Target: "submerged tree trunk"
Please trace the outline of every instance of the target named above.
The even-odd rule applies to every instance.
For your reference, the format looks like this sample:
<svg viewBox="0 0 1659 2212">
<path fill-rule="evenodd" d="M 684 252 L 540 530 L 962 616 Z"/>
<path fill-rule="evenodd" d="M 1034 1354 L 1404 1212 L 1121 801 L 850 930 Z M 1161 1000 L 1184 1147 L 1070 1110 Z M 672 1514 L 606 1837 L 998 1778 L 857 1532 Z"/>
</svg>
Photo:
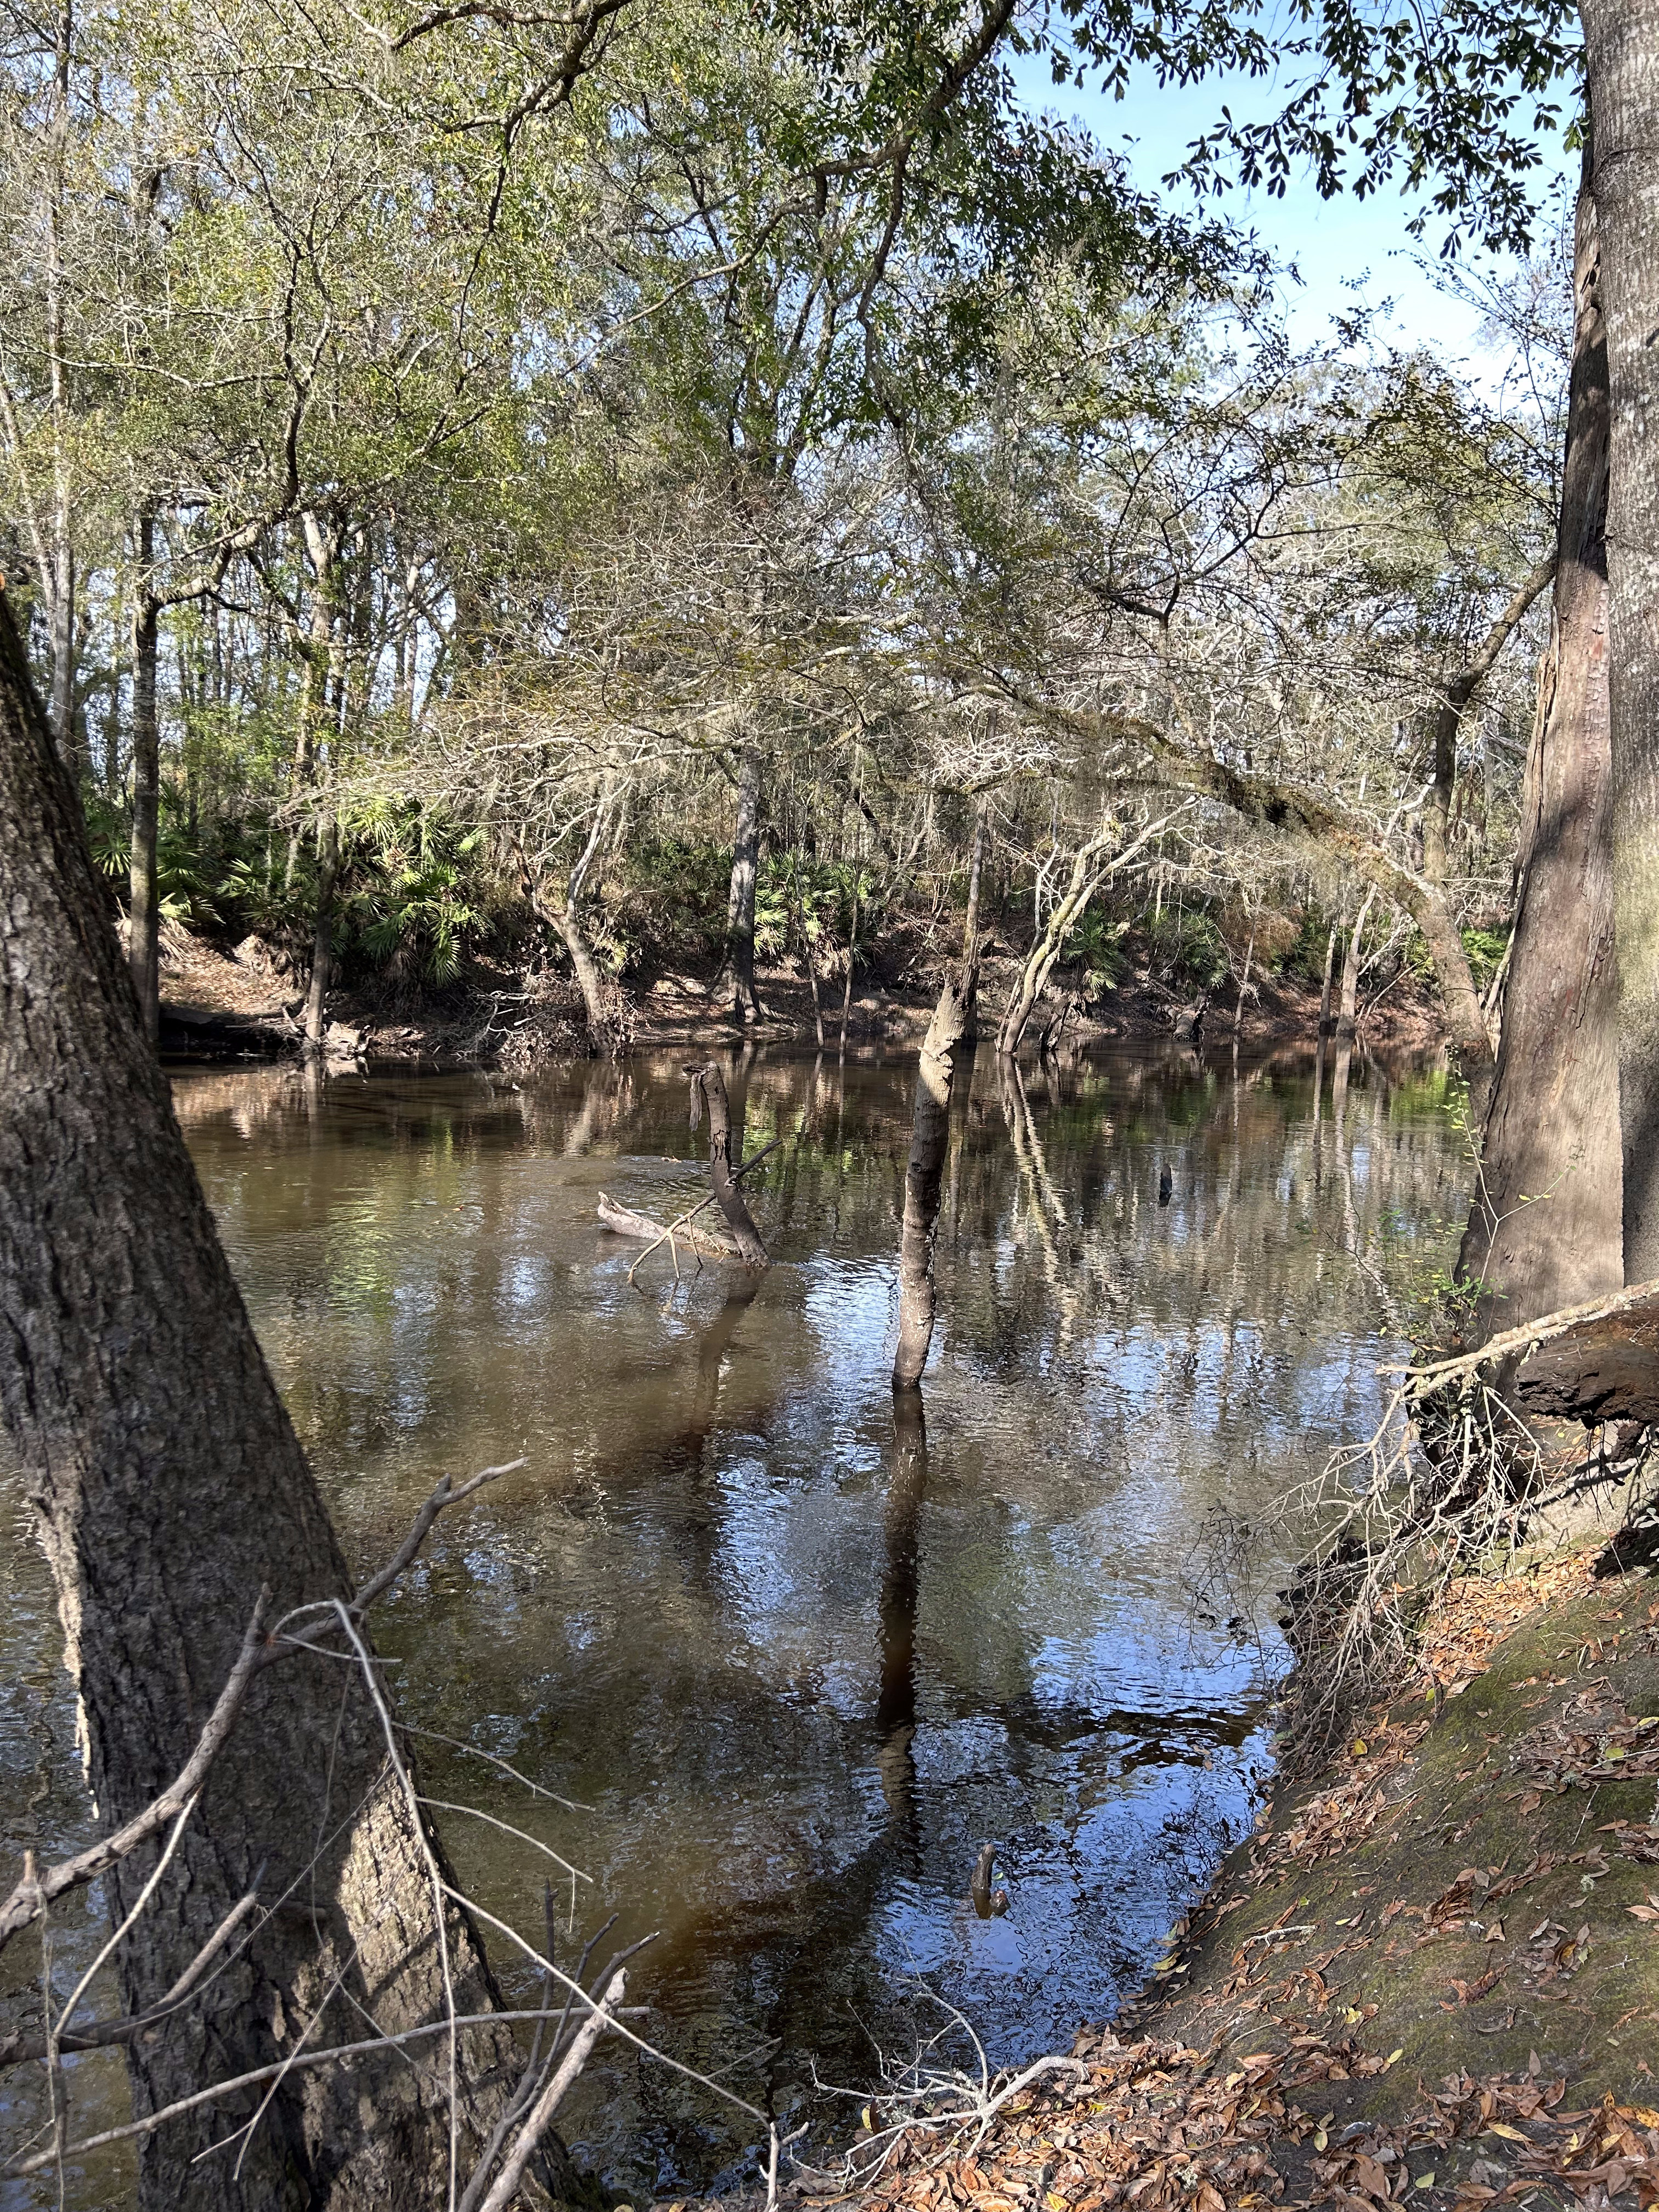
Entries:
<svg viewBox="0 0 1659 2212">
<path fill-rule="evenodd" d="M 1659 0 L 1580 0 L 1586 41 L 1587 87 L 1593 125 L 1591 183 L 1597 222 L 1609 384 L 1608 628 L 1610 732 L 1613 788 L 1613 866 L 1619 981 L 1619 1090 L 1623 1160 L 1623 1267 L 1627 1282 L 1659 1275 L 1659 471 L 1654 447 L 1659 420 Z"/>
<path fill-rule="evenodd" d="M 1607 366 L 1595 204 L 1587 189 L 1579 193 L 1575 261 L 1575 340 L 1552 628 L 1525 775 L 1515 913 L 1495 1084 L 1483 1142 L 1480 1182 L 1458 1261 L 1458 1279 L 1478 1291 L 1477 1339 L 1617 1287 L 1623 1278 L 1617 1007 L 1612 867 L 1612 760 L 1608 702 L 1607 526 L 1609 426 Z"/>
<path fill-rule="evenodd" d="M 918 1389 L 928 1356 L 935 1319 L 934 1243 L 940 1200 L 956 1054 L 971 1024 L 977 981 L 975 965 L 970 959 L 960 969 L 947 971 L 922 1047 L 915 1088 L 912 1139 L 906 1170 L 900 1256 L 900 1332 L 891 1377 L 895 1392 Z"/>
<path fill-rule="evenodd" d="M 88 1774 L 102 1824 L 113 1828 L 149 1805 L 183 1766 L 234 1660 L 262 1584 L 272 1613 L 350 1595 L 352 1584 L 312 1474 L 263 1360 L 174 1119 L 167 1081 L 142 1032 L 131 980 L 106 923 L 76 793 L 52 744 L 3 598 L 0 604 L 0 1406 L 50 1553 L 83 1722 Z M 355 2039 L 370 2016 L 389 2033 L 442 2016 L 428 1843 L 387 1774 L 385 1739 L 358 1672 L 301 1656 L 260 1675 L 149 1910 L 115 1955 L 125 2009 L 153 2008 L 241 1896 L 257 1888 L 262 1908 L 250 1935 L 161 2034 L 126 2047 L 138 2114 L 295 2050 Z M 258 2212 L 301 2202 L 317 2212 L 445 2203 L 450 2152 L 445 2038 L 407 2051 L 287 2076 L 246 2147 L 215 2148 L 251 2110 L 203 2106 L 142 2139 L 139 2200 L 145 2212 Z M 462 2034 L 459 2124 L 463 2160 L 493 2125 L 519 2069 L 506 2028 Z M 490 2009 L 489 1974 L 469 1922 L 447 1906 L 441 1921 L 459 2011 Z M 106 1879 L 112 1918 L 131 1911 L 158 1857 L 154 1845 L 121 1860 Z"/>
<path fill-rule="evenodd" d="M 917 1720 L 916 1638 L 919 1589 L 921 1513 L 927 1491 L 927 1458 L 923 1401 L 920 1389 L 895 1392 L 892 1471 L 884 1514 L 884 1571 L 878 1604 L 881 1673 L 877 1705 L 878 1771 L 889 1812 L 908 1843 L 915 1843 L 916 1778 L 914 1743 Z"/>
<path fill-rule="evenodd" d="M 153 583 L 154 518 L 148 511 L 139 518 L 137 547 L 137 577 L 133 620 L 132 734 L 133 800 L 130 860 L 130 916 L 129 962 L 145 1036 L 153 1046 L 159 1037 L 159 735 L 157 702 L 159 607 Z"/>
<path fill-rule="evenodd" d="M 726 948 L 722 967 L 710 995 L 730 1000 L 735 1017 L 746 1024 L 763 1018 L 764 1011 L 757 994 L 754 975 L 755 912 L 758 862 L 762 761 L 758 748 L 747 744 L 741 751 L 738 780 L 738 801 L 729 891 Z"/>
<path fill-rule="evenodd" d="M 766 1249 L 732 1173 L 731 1110 L 723 1073 L 717 1062 L 710 1062 L 685 1070 L 691 1081 L 691 1127 L 695 1133 L 705 1108 L 709 1123 L 710 1178 L 715 1198 L 731 1231 L 739 1255 L 750 1266 L 764 1267 L 768 1262 Z"/>
</svg>

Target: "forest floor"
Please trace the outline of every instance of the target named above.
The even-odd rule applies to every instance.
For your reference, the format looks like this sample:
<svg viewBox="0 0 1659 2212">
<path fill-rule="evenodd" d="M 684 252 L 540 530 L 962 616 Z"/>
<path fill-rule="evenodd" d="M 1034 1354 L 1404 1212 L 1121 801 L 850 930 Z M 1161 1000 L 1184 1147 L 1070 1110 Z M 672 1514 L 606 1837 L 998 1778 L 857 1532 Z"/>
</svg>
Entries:
<svg viewBox="0 0 1659 2212">
<path fill-rule="evenodd" d="M 1417 2205 L 1477 2212 L 1495 2205 L 1653 2206 L 1659 2193 L 1659 1580 L 1638 1571 L 1598 1579 L 1595 1544 L 1455 1583 L 1424 1628 L 1419 1661 L 1434 1686 L 1372 1711 L 1316 1778 L 1274 1790 L 1251 1838 L 1224 1861 L 1200 1908 L 1176 1930 L 1149 1992 L 1109 2027 L 1079 2031 L 1071 2076 L 1054 2072 L 1004 2106 L 976 2146 L 913 2133 L 858 2201 L 862 2212 L 1097 2212 L 1118 2204 L 1219 2212 L 1270 2204 Z"/>
<path fill-rule="evenodd" d="M 406 1003 L 370 992 L 342 991 L 331 1004 L 334 1057 L 442 1066 L 498 1063 L 517 1071 L 582 1052 L 586 1037 L 574 986 L 558 976 L 478 967 L 462 985 Z M 254 939 L 232 951 L 175 929 L 165 946 L 161 982 L 163 1052 L 174 1058 L 276 1058 L 298 1050 L 304 986 L 280 971 Z M 817 1035 L 810 986 L 796 963 L 759 969 L 757 984 L 767 1018 L 746 1030 L 709 998 L 705 978 L 669 969 L 649 974 L 630 985 L 620 1034 L 635 1048 L 757 1041 L 808 1045 Z M 923 958 L 860 975 L 846 1014 L 848 1049 L 916 1048 L 938 995 L 938 965 Z M 1172 1036 L 1176 1015 L 1191 999 L 1148 972 L 1134 970 L 1065 1030 L 1066 1043 Z M 1435 994 L 1408 972 L 1361 1013 L 1360 1041 L 1382 1054 L 1430 1050 L 1444 1038 Z M 1320 992 L 1291 975 L 1253 978 L 1237 1032 L 1244 1045 L 1316 1038 Z M 980 1000 L 988 1018 L 1005 1004 L 1019 966 L 1018 950 L 997 949 L 982 969 Z M 1203 1033 L 1206 1044 L 1231 1042 L 1238 992 L 1230 978 L 1212 995 Z M 821 988 L 825 1036 L 830 1049 L 840 1043 L 842 992 L 829 982 Z M 1063 972 L 1032 1024 L 1071 989 Z"/>
</svg>

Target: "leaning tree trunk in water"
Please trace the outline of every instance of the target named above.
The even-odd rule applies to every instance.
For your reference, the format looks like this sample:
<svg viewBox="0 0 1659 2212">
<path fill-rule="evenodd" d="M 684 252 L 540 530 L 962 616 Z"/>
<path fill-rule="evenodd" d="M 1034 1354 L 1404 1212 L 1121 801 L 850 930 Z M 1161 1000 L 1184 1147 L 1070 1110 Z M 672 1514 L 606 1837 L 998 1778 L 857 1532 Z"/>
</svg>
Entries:
<svg viewBox="0 0 1659 2212">
<path fill-rule="evenodd" d="M 706 1109 L 709 1126 L 711 1185 L 717 1202 L 731 1231 L 739 1257 L 748 1265 L 763 1267 L 769 1263 L 765 1247 L 732 1173 L 731 1110 L 723 1073 L 718 1064 L 713 1061 L 684 1070 L 690 1079 L 690 1128 L 695 1132 Z"/>
<path fill-rule="evenodd" d="M 945 1155 L 955 1054 L 971 1025 L 977 971 L 970 959 L 960 970 L 947 971 L 922 1047 L 915 1090 L 912 1138 L 906 1172 L 900 1258 L 900 1331 L 891 1380 L 896 1393 L 918 1389 L 929 1352 L 935 1317 L 934 1246 Z"/>
<path fill-rule="evenodd" d="M 1480 1180 L 1458 1261 L 1458 1279 L 1479 1290 L 1474 1339 L 1618 1287 L 1623 1279 L 1618 1047 L 1618 981 L 1613 935 L 1612 769 L 1608 694 L 1607 518 L 1609 398 L 1595 207 L 1587 188 L 1579 193 L 1575 259 L 1575 338 L 1552 628 L 1523 787 L 1516 909 L 1493 1095 L 1483 1139 Z"/>
<path fill-rule="evenodd" d="M 762 1018 L 764 1012 L 757 994 L 754 975 L 756 891 L 757 882 L 762 761 L 758 748 L 747 744 L 741 751 L 738 779 L 738 802 L 729 891 L 726 948 L 722 967 L 710 995 L 730 1000 L 735 1017 L 746 1024 Z"/>
<path fill-rule="evenodd" d="M 1591 187 L 1596 214 L 1609 384 L 1608 619 L 1610 740 L 1613 770 L 1613 867 L 1619 983 L 1619 1092 L 1623 1170 L 1623 1270 L 1629 1283 L 1659 1276 L 1659 0 L 1579 0 L 1585 35 L 1588 101 L 1592 119 Z"/>
<path fill-rule="evenodd" d="M 232 1668 L 262 1584 L 271 1591 L 270 1613 L 350 1595 L 353 1587 L 319 1493 L 261 1355 L 184 1144 L 103 904 L 75 790 L 55 753 L 3 597 L 0 600 L 0 1405 L 51 1559 L 82 1719 L 87 1770 L 100 1822 L 112 1830 L 150 1805 L 182 1768 Z M 153 1901 L 115 1955 L 124 2010 L 154 2008 L 241 1896 L 257 1888 L 265 1915 L 161 2034 L 126 2045 L 134 2106 L 140 2115 L 297 2049 L 357 2039 L 370 2014 L 390 2033 L 443 2016 L 429 1872 L 403 1794 L 387 1785 L 386 1743 L 360 1674 L 302 1656 L 260 1674 Z M 145 2212 L 257 2212 L 301 2202 L 319 2212 L 445 2203 L 450 2142 L 444 2060 L 396 2053 L 288 2075 L 245 2147 L 214 2149 L 238 2118 L 205 2104 L 142 2139 L 139 2200 Z M 460 2125 L 463 2158 L 493 2126 L 519 2070 L 505 2027 L 463 2035 Z M 448 1908 L 444 1923 L 459 2012 L 491 2009 L 489 1973 L 469 1923 Z M 120 1860 L 107 1876 L 112 1917 L 125 1917 L 157 1864 L 154 1844 Z"/>
<path fill-rule="evenodd" d="M 133 802 L 130 862 L 130 916 L 129 962 L 145 1034 L 153 1045 L 159 1038 L 159 733 L 157 708 L 157 672 L 160 611 L 151 573 L 154 558 L 154 516 L 148 509 L 139 517 L 137 547 L 137 577 L 133 618 L 132 734 Z"/>
</svg>

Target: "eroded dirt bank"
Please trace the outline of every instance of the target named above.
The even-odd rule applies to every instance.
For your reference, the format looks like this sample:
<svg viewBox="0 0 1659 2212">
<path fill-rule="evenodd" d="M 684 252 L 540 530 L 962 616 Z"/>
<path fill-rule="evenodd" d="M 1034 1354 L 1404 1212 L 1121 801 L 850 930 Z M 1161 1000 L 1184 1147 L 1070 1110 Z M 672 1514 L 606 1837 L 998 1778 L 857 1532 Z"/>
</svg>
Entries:
<svg viewBox="0 0 1659 2212">
<path fill-rule="evenodd" d="M 360 994 L 330 1000 L 337 1057 L 447 1066 L 494 1064 L 520 1073 L 547 1060 L 580 1056 L 587 1047 L 580 998 L 567 978 L 484 972 L 412 1011 Z M 277 1058 L 298 1053 L 302 992 L 295 979 L 276 972 L 252 945 L 233 954 L 176 931 L 170 939 L 161 978 L 163 1052 L 187 1058 Z M 757 973 L 767 1019 L 746 1030 L 708 995 L 702 979 L 669 970 L 641 979 L 621 1013 L 619 1036 L 625 1044 L 736 1043 L 745 1038 L 811 1048 L 817 1031 L 809 985 L 793 965 Z M 938 994 L 939 973 L 926 965 L 888 981 L 861 976 L 845 1012 L 848 1048 L 918 1048 Z M 1151 976 L 1132 974 L 1065 1029 L 1067 1046 L 1121 1037 L 1169 1037 L 1187 997 Z M 1444 1039 L 1439 1006 L 1432 994 L 1409 972 L 1361 1010 L 1359 1039 L 1364 1048 L 1389 1054 L 1434 1048 Z M 1255 978 L 1246 994 L 1237 1032 L 1244 1045 L 1317 1038 L 1320 991 L 1289 976 Z M 992 1028 L 1018 969 L 1015 954 L 1001 950 L 987 959 L 981 983 L 981 1021 Z M 1208 1006 L 1202 1036 L 1206 1046 L 1230 1043 L 1235 1033 L 1236 986 L 1224 981 Z M 842 994 L 824 987 L 823 1010 L 828 1048 L 838 1048 L 843 1011 Z"/>
</svg>

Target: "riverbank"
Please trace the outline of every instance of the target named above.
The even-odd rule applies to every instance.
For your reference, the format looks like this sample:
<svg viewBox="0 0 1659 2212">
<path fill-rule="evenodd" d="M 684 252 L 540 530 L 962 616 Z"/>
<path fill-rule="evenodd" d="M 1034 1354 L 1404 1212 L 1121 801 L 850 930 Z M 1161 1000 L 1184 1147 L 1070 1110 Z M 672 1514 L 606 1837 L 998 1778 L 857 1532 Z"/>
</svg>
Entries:
<svg viewBox="0 0 1659 2212">
<path fill-rule="evenodd" d="M 331 1058 L 437 1067 L 498 1066 L 515 1073 L 584 1054 L 587 1038 L 580 996 L 568 978 L 479 968 L 465 984 L 410 1006 L 368 994 L 343 994 L 331 1004 Z M 161 1045 L 169 1056 L 192 1059 L 276 1059 L 299 1052 L 304 1006 L 301 984 L 278 969 L 256 939 L 228 951 L 178 930 L 171 933 L 161 980 Z M 810 1047 L 817 1042 L 817 1019 L 808 981 L 793 963 L 757 972 L 765 1018 L 746 1028 L 708 997 L 705 979 L 669 969 L 639 980 L 637 990 L 618 997 L 617 1036 L 623 1046 L 730 1045 L 750 1037 Z M 890 981 L 862 977 L 849 1002 L 826 984 L 820 995 L 826 1044 L 838 1048 L 843 1020 L 849 1049 L 917 1048 L 938 995 L 939 963 L 921 961 Z M 1206 1006 L 1201 1042 L 1255 1045 L 1317 1037 L 1320 992 L 1291 975 L 1253 978 L 1240 1008 L 1236 982 L 1225 979 Z M 1173 1036 L 1176 1017 L 1192 1000 L 1150 972 L 1131 971 L 1094 1005 L 1077 1009 L 1062 1033 L 1066 1046 Z M 1385 1054 L 1433 1049 L 1445 1036 L 1438 1003 L 1431 988 L 1406 969 L 1387 990 L 1360 1008 L 1358 1035 L 1363 1047 Z M 996 947 L 982 966 L 980 1000 L 987 1019 L 1005 1004 L 1020 967 L 1017 948 Z"/>
<path fill-rule="evenodd" d="M 972 2155 L 930 2156 L 925 2139 L 910 2138 L 861 2198 L 867 2208 L 972 2206 L 978 2212 L 1097 2212 L 1110 2205 L 1225 2207 L 1297 2203 L 1456 2204 L 1464 2212 L 1498 2203 L 1653 2204 L 1659 2197 L 1659 1583 L 1645 1572 L 1597 1575 L 1606 1559 L 1596 1542 L 1455 1585 L 1425 1629 L 1424 1662 L 1435 1686 L 1373 1712 L 1316 1778 L 1273 1791 L 1251 1838 L 1224 1863 L 1201 1906 L 1179 1928 L 1149 1993 L 1110 2026 L 1084 2028 L 1061 2071 L 1004 2107 Z"/>
</svg>

